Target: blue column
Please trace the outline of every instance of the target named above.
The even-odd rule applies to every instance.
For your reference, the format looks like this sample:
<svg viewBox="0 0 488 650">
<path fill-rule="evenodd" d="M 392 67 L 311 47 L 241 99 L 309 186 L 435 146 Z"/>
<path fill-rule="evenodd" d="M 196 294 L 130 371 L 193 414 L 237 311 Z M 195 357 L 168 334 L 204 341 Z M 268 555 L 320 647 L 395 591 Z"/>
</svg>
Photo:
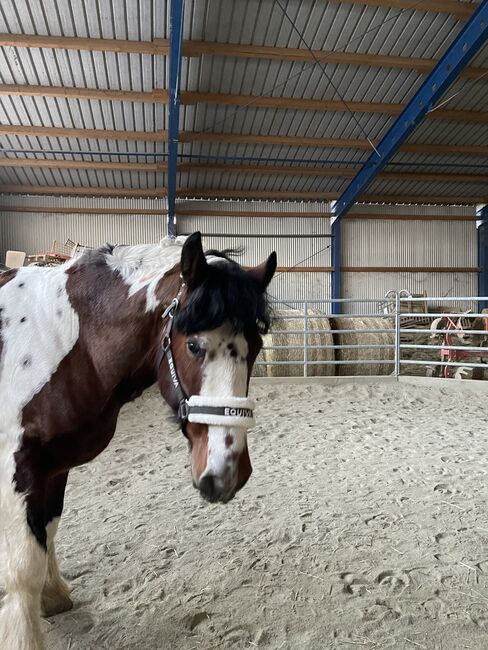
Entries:
<svg viewBox="0 0 488 650">
<path fill-rule="evenodd" d="M 481 222 L 478 226 L 477 232 L 478 238 L 478 266 L 480 270 L 478 273 L 478 296 L 488 298 L 488 205 L 482 208 L 478 213 L 478 217 Z M 488 307 L 488 300 L 479 301 L 478 308 L 479 311 Z"/>
<path fill-rule="evenodd" d="M 342 295 L 341 256 L 341 225 L 340 220 L 336 218 L 331 225 L 331 259 L 333 270 L 332 274 L 331 293 L 331 297 L 334 299 L 340 299 Z M 331 303 L 332 313 L 337 314 L 341 313 L 341 303 Z"/>
<path fill-rule="evenodd" d="M 168 212 L 167 223 L 169 237 L 176 237 L 175 207 L 176 199 L 179 125 L 180 93 L 180 82 L 182 55 L 184 9 L 184 0 L 171 0 L 168 67 L 169 88 L 168 103 L 168 153 L 167 186 Z"/>
</svg>

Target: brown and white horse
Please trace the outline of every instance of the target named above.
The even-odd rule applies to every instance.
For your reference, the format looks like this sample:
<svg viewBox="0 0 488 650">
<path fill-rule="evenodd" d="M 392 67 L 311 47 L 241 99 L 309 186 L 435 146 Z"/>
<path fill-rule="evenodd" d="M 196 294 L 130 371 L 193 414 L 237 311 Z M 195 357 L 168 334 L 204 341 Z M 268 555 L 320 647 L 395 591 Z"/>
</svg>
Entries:
<svg viewBox="0 0 488 650">
<path fill-rule="evenodd" d="M 270 326 L 266 290 L 277 265 L 274 252 L 263 265 L 247 271 L 220 252 L 204 253 L 199 232 L 185 240 L 163 240 L 160 245 L 103 247 L 57 268 L 24 268 L 0 273 L 0 557 L 5 559 L 0 568 L 6 592 L 0 613 L 0 649 L 5 650 L 39 650 L 43 647 L 39 615 L 49 616 L 72 607 L 68 589 L 58 569 L 53 542 L 59 522 L 69 470 L 96 457 L 113 437 L 120 408 L 157 381 L 162 395 L 179 416 L 191 449 L 193 483 L 207 500 L 226 502 L 246 483 L 252 471 L 246 440 L 247 428 L 253 424 L 252 403 L 247 396 L 251 370 L 262 343 L 260 335 Z"/>
</svg>

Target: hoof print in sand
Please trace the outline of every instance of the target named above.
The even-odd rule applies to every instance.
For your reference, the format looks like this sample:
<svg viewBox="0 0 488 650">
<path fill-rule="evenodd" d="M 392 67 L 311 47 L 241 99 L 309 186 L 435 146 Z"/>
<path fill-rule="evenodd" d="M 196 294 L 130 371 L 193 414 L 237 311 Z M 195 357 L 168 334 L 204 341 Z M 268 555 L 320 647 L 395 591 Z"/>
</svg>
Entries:
<svg viewBox="0 0 488 650">
<path fill-rule="evenodd" d="M 205 611 L 201 611 L 193 614 L 190 614 L 184 619 L 185 627 L 192 631 L 198 626 L 203 623 L 210 621 L 210 615 Z"/>
<path fill-rule="evenodd" d="M 439 483 L 434 486 L 433 491 L 446 496 L 462 494 L 462 490 L 458 489 L 459 488 L 452 487 L 445 483 Z"/>
<path fill-rule="evenodd" d="M 361 596 L 367 593 L 366 581 L 360 578 L 358 578 L 352 573 L 346 573 L 341 573 L 340 578 L 343 585 L 343 592 L 349 595 Z"/>
<path fill-rule="evenodd" d="M 362 620 L 368 623 L 372 623 L 377 624 L 383 621 L 394 621 L 401 617 L 401 611 L 388 605 L 387 603 L 380 600 L 376 600 L 375 604 L 362 610 L 361 615 Z M 375 625 L 370 628 L 374 629 Z"/>
<path fill-rule="evenodd" d="M 401 572 L 398 573 L 393 571 L 384 571 L 377 576 L 376 581 L 382 589 L 391 593 L 398 594 L 402 593 L 408 586 L 410 581 L 407 575 Z"/>
<path fill-rule="evenodd" d="M 393 515 L 386 513 L 379 513 L 375 515 L 366 519 L 365 520 L 365 524 L 369 526 L 374 526 L 383 529 L 391 527 L 396 521 L 397 517 Z"/>
</svg>

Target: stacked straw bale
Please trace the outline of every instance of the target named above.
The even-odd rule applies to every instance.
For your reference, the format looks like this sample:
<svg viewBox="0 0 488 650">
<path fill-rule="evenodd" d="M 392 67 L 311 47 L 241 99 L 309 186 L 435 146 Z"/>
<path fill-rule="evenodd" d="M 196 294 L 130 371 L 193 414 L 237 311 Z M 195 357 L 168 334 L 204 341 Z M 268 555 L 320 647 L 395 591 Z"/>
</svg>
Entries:
<svg viewBox="0 0 488 650">
<path fill-rule="evenodd" d="M 392 318 L 382 317 L 370 317 L 358 318 L 334 317 L 330 319 L 332 330 L 351 329 L 351 332 L 334 334 L 334 341 L 336 345 L 394 345 L 394 322 Z M 353 361 L 357 363 L 336 365 L 336 375 L 352 375 L 356 376 L 365 375 L 387 375 L 392 373 L 394 369 L 394 348 L 369 348 L 344 348 L 335 350 L 337 361 Z M 361 331 L 372 329 L 391 329 L 391 332 L 368 333 Z M 361 363 L 362 360 L 391 360 L 392 363 Z"/>
<path fill-rule="evenodd" d="M 262 350 L 259 355 L 257 361 L 264 361 L 268 365 L 262 366 L 254 365 L 254 376 L 283 377 L 293 377 L 304 376 L 304 350 L 302 348 L 294 350 L 286 349 L 276 349 Z M 293 330 L 304 331 L 304 312 L 300 310 L 283 310 L 275 312 L 270 332 L 263 338 L 264 346 L 304 346 L 304 333 L 293 333 Z M 330 329 L 329 319 L 319 311 L 309 310 L 307 320 L 307 345 L 333 345 L 333 339 Z M 308 350 L 308 361 L 334 361 L 334 349 L 315 348 Z M 323 376 L 334 375 L 334 366 L 327 364 L 307 365 L 307 376 Z M 270 362 L 279 362 L 282 361 L 295 361 L 298 363 L 288 364 L 270 365 Z M 325 330 L 322 332 L 316 332 L 312 330 Z"/>
</svg>

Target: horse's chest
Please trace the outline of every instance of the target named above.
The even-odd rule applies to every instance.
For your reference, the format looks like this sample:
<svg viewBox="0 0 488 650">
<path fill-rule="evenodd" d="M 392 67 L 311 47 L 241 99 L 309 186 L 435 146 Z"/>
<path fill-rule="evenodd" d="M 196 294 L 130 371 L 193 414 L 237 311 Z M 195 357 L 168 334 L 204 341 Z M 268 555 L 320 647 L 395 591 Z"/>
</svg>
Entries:
<svg viewBox="0 0 488 650">
<path fill-rule="evenodd" d="M 81 424 L 74 423 L 73 428 L 48 439 L 39 448 L 39 438 L 24 435 L 22 449 L 27 452 L 34 451 L 38 455 L 40 464 L 48 475 L 53 475 L 91 461 L 105 449 L 113 437 L 116 427 L 120 406 L 115 404 L 109 404 L 104 410 L 90 421 L 86 421 Z"/>
</svg>

